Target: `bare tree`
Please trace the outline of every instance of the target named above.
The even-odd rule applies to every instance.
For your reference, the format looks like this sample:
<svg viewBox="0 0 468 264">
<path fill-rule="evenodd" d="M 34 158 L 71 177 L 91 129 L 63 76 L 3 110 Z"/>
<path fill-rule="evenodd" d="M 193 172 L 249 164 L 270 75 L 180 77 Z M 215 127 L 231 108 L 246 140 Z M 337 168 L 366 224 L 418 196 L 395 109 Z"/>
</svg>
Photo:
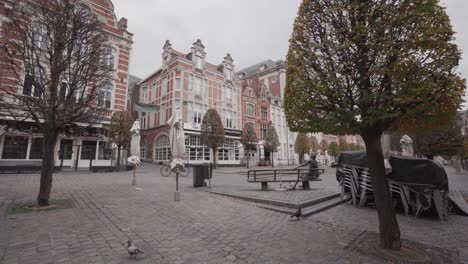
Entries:
<svg viewBox="0 0 468 264">
<path fill-rule="evenodd" d="M 99 122 L 105 113 L 106 88 L 110 86 L 112 67 L 103 59 L 105 51 L 104 44 L 106 39 L 99 22 L 94 18 L 89 8 L 75 0 L 37 0 L 35 1 L 15 1 L 8 15 L 9 19 L 2 28 L 5 39 L 1 55 L 3 76 L 0 99 L 1 107 L 9 110 L 9 114 L 17 120 L 32 120 L 43 135 L 42 167 L 39 194 L 37 199 L 39 207 L 48 205 L 52 186 L 52 176 L 54 164 L 54 151 L 58 135 L 77 123 L 93 124 Z"/>
</svg>

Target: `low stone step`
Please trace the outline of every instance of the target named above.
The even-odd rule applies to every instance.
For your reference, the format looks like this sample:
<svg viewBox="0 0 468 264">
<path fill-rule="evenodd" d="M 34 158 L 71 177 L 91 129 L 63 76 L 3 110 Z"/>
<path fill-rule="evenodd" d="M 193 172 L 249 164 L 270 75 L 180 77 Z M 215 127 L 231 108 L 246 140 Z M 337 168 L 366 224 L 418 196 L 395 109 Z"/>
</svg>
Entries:
<svg viewBox="0 0 468 264">
<path fill-rule="evenodd" d="M 337 197 L 312 206 L 304 208 L 302 213 L 303 217 L 307 217 L 321 212 L 338 205 L 343 203 L 347 200 L 342 199 L 341 197 Z"/>
</svg>

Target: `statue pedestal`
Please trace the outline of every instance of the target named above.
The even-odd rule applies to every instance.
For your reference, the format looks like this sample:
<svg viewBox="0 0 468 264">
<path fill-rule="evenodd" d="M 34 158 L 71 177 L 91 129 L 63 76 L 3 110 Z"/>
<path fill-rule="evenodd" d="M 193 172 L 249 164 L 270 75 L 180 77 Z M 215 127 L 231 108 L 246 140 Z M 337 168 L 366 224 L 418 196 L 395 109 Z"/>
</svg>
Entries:
<svg viewBox="0 0 468 264">
<path fill-rule="evenodd" d="M 176 191 L 175 193 L 174 191 L 174 202 L 180 202 L 180 192 Z"/>
</svg>

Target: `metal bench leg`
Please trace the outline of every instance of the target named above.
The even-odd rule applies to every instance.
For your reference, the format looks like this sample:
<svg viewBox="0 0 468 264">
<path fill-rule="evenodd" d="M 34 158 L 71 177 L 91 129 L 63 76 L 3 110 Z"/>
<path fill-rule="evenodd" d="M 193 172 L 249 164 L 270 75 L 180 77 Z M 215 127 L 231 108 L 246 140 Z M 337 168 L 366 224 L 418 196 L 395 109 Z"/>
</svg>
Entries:
<svg viewBox="0 0 468 264">
<path fill-rule="evenodd" d="M 268 191 L 268 183 L 266 182 L 261 182 L 261 185 L 262 191 Z"/>
<path fill-rule="evenodd" d="M 308 181 L 302 181 L 303 190 L 310 190 L 310 185 Z"/>
</svg>

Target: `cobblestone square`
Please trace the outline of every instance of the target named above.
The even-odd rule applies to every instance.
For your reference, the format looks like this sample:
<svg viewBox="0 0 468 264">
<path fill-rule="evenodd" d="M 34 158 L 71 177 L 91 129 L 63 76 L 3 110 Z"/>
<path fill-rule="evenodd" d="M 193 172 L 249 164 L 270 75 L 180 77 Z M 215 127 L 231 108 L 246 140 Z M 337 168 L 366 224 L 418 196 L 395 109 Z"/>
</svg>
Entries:
<svg viewBox="0 0 468 264">
<path fill-rule="evenodd" d="M 0 175 L 0 263 L 311 263 L 373 263 L 358 254 L 345 250 L 346 245 L 364 231 L 378 231 L 376 211 L 369 208 L 356 208 L 344 204 L 298 221 L 291 221 L 288 215 L 256 207 L 236 199 L 209 193 L 192 187 L 192 177 L 180 178 L 182 201 L 178 203 L 173 202 L 173 194 L 175 187 L 175 177 L 164 178 L 159 175 L 159 165 L 145 164 L 139 168 L 137 178 L 138 186 L 131 186 L 132 172 L 99 173 L 79 172 L 63 172 L 54 175 L 53 199 L 72 199 L 75 206 L 69 209 L 11 215 L 6 214 L 7 207 L 14 203 L 35 201 L 40 175 Z M 452 214 L 444 224 L 435 219 L 406 217 L 398 215 L 403 238 L 458 251 L 463 263 L 468 263 L 468 218 Z M 260 186 L 246 184 L 242 169 L 234 168 L 220 168 L 215 170 L 211 188 L 256 189 Z M 129 258 L 122 243 L 128 239 L 133 240 L 145 253 L 136 260 Z M 323 181 L 311 186 L 320 190 L 337 188 L 332 170 L 323 175 Z M 453 180 L 461 188 L 468 189 L 466 183 L 468 175 L 464 174 Z M 292 191 L 288 196 L 303 195 L 299 192 Z"/>
</svg>

